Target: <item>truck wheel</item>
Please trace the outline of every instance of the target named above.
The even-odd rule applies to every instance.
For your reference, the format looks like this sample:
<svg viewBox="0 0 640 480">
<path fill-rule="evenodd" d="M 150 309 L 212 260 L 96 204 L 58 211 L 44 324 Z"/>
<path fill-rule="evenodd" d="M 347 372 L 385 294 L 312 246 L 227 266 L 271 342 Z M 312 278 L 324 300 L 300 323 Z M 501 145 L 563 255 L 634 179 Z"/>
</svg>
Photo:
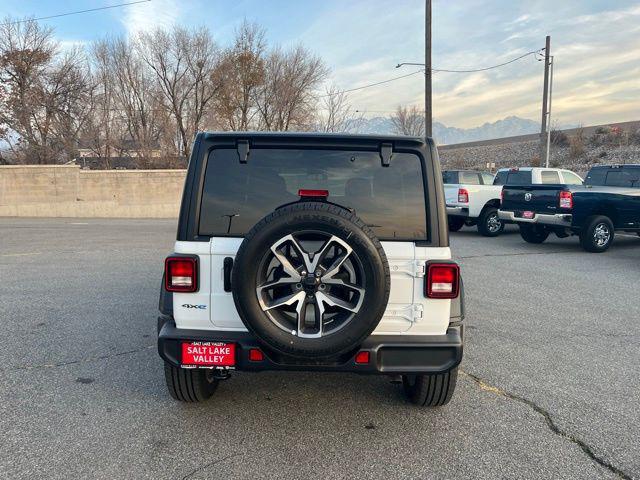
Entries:
<svg viewBox="0 0 640 480">
<path fill-rule="evenodd" d="M 448 218 L 449 230 L 452 232 L 456 232 L 460 230 L 465 224 L 465 222 L 464 218 L 460 217 L 450 217 Z"/>
<path fill-rule="evenodd" d="M 540 244 L 544 242 L 548 237 L 550 233 L 548 229 L 537 225 L 530 225 L 527 224 L 523 225 L 519 225 L 520 235 L 526 242 L 534 244 Z"/>
<path fill-rule="evenodd" d="M 607 216 L 601 216 L 595 215 L 590 217 L 586 221 L 586 225 L 581 232 L 579 237 L 581 245 L 587 252 L 600 253 L 606 251 L 610 246 L 614 238 L 614 227 L 612 222 Z"/>
<path fill-rule="evenodd" d="M 484 209 L 479 217 L 477 227 L 480 234 L 487 237 L 496 237 L 504 230 L 504 223 L 499 218 L 498 213 L 498 209 L 494 207 L 490 207 Z"/>
<path fill-rule="evenodd" d="M 448 372 L 440 374 L 410 375 L 403 375 L 402 380 L 405 393 L 409 401 L 417 406 L 436 407 L 446 405 L 451 399 L 456 386 L 458 369 L 456 368 Z"/>
<path fill-rule="evenodd" d="M 213 370 L 185 369 L 175 367 L 165 362 L 165 378 L 167 387 L 172 398 L 179 401 L 186 402 L 201 402 L 210 398 L 213 394 L 218 384 L 218 380 L 213 375 Z"/>
<path fill-rule="evenodd" d="M 300 202 L 278 208 L 255 225 L 246 235 L 237 253 L 232 269 L 232 285 L 234 301 L 241 319 L 247 327 L 265 346 L 282 354 L 305 359 L 331 358 L 354 350 L 368 337 L 378 324 L 387 306 L 390 290 L 390 270 L 383 248 L 373 232 L 361 219 L 345 208 L 322 202 Z"/>
</svg>

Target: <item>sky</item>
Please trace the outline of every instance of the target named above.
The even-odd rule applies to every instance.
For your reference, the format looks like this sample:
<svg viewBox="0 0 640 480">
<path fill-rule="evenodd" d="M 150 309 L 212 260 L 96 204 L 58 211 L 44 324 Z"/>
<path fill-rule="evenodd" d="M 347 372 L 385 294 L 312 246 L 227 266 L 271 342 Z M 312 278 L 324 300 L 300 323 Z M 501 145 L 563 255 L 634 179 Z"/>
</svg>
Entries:
<svg viewBox="0 0 640 480">
<path fill-rule="evenodd" d="M 640 2 L 619 0 L 600 1 L 588 0 L 433 0 L 432 67 L 443 69 L 475 69 L 502 63 L 525 53 L 544 47 L 545 35 L 551 35 L 551 52 L 555 60 L 552 111 L 552 123 L 559 125 L 592 125 L 640 119 Z M 208 27 L 221 47 L 231 44 L 236 27 L 245 18 L 266 28 L 269 45 L 287 47 L 302 44 L 323 58 L 331 72 L 327 85 L 334 84 L 341 89 L 350 89 L 417 71 L 422 67 L 394 67 L 401 62 L 424 62 L 424 0 L 152 0 L 145 3 L 42 21 L 53 28 L 61 46 L 86 44 L 108 35 L 134 35 L 139 31 L 176 24 Z M 532 55 L 506 66 L 483 72 L 462 74 L 437 72 L 433 76 L 433 108 L 435 120 L 454 127 L 470 128 L 513 115 L 540 121 L 544 65 Z M 400 105 L 414 105 L 424 108 L 424 76 L 419 73 L 403 79 L 350 93 L 349 100 L 353 107 L 369 116 L 388 116 Z M 45 16 L 123 3 L 128 0 L 1 0 L 0 17 Z"/>
</svg>

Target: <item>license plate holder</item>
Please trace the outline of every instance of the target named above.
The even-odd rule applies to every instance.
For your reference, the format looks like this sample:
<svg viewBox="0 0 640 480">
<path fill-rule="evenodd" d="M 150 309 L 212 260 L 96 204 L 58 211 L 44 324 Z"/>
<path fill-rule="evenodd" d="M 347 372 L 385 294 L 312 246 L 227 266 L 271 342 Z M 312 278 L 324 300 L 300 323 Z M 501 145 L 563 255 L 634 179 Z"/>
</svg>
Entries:
<svg viewBox="0 0 640 480">
<path fill-rule="evenodd" d="M 533 219 L 535 216 L 535 212 L 531 211 L 523 211 L 520 213 L 520 217 L 524 219 Z"/>
<path fill-rule="evenodd" d="M 236 360 L 236 344 L 224 342 L 183 342 L 181 348 L 182 352 L 181 365 L 184 368 L 230 368 L 235 366 Z"/>
</svg>

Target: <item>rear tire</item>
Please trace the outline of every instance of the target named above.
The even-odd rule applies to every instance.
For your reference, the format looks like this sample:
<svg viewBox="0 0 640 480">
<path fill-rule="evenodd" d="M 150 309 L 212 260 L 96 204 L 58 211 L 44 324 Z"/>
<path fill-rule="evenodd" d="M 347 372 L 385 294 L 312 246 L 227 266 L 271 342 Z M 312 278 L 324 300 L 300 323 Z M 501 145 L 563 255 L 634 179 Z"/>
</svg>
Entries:
<svg viewBox="0 0 640 480">
<path fill-rule="evenodd" d="M 612 221 L 606 216 L 595 215 L 588 218 L 583 229 L 580 234 L 580 243 L 584 250 L 594 253 L 601 253 L 607 250 L 611 245 L 614 239 L 614 227 Z"/>
<path fill-rule="evenodd" d="M 520 234 L 523 239 L 528 243 L 536 244 L 540 244 L 544 242 L 548 237 L 550 233 L 548 229 L 537 225 L 530 225 L 526 224 L 524 225 L 519 225 Z"/>
<path fill-rule="evenodd" d="M 460 230 L 465 224 L 465 222 L 464 218 L 460 217 L 450 217 L 448 218 L 449 230 L 451 232 L 456 232 Z"/>
<path fill-rule="evenodd" d="M 218 385 L 218 380 L 214 378 L 212 370 L 186 369 L 175 367 L 165 362 L 165 378 L 167 387 L 172 398 L 179 401 L 192 403 L 205 401 L 211 397 Z"/>
<path fill-rule="evenodd" d="M 488 207 L 483 210 L 478 220 L 477 228 L 479 233 L 483 236 L 488 237 L 497 237 L 504 229 L 504 223 L 499 218 L 498 213 L 498 209 L 494 207 Z"/>
<path fill-rule="evenodd" d="M 412 375 L 403 375 L 402 379 L 404 391 L 409 401 L 415 405 L 427 407 L 437 407 L 446 405 L 451 399 L 456 386 L 457 380 L 458 369 L 456 368 L 448 372 L 440 374 Z"/>
</svg>

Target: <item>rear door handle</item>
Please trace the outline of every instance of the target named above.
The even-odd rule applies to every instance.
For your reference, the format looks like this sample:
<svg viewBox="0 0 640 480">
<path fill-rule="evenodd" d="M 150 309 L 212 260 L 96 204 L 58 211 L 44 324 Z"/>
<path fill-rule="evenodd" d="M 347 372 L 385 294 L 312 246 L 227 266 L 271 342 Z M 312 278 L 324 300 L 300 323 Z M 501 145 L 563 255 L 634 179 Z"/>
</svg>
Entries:
<svg viewBox="0 0 640 480">
<path fill-rule="evenodd" d="M 233 257 L 225 257 L 223 261 L 223 288 L 225 292 L 231 292 L 232 290 L 231 274 L 233 265 Z"/>
</svg>

